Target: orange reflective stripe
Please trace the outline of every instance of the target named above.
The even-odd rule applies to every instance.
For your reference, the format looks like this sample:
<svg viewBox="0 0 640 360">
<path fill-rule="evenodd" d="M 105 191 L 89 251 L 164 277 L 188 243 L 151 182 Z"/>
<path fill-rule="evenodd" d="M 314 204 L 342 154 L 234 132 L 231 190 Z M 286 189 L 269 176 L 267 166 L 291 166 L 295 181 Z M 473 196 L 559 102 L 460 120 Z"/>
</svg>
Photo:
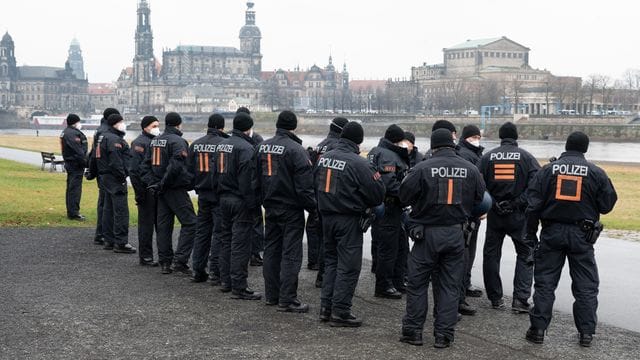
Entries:
<svg viewBox="0 0 640 360">
<path fill-rule="evenodd" d="M 220 153 L 220 158 L 219 164 L 220 172 L 223 173 L 224 171 L 224 153 Z"/>
<path fill-rule="evenodd" d="M 96 158 L 99 158 L 97 159 L 101 158 L 101 154 L 100 145 L 102 144 L 98 144 L 98 146 L 96 148 Z"/>
<path fill-rule="evenodd" d="M 270 153 L 268 154 L 267 155 L 268 172 L 268 176 L 272 176 L 272 154 Z"/>
<path fill-rule="evenodd" d="M 330 192 L 331 179 L 332 171 L 331 169 L 327 169 L 326 179 L 325 188 L 325 192 L 328 193 Z"/>
<path fill-rule="evenodd" d="M 447 200 L 447 204 L 449 205 L 453 204 L 453 179 L 448 179 L 448 187 Z"/>
<path fill-rule="evenodd" d="M 582 177 L 578 176 L 558 175 L 557 179 L 556 190 L 556 200 L 562 200 L 580 202 L 581 200 Z M 576 191 L 574 195 L 562 195 L 562 183 L 565 181 L 571 181 L 576 183 Z"/>
<path fill-rule="evenodd" d="M 494 168 L 497 169 L 515 169 L 515 164 L 494 164 Z"/>
<path fill-rule="evenodd" d="M 514 174 L 515 171 L 512 169 L 496 169 L 495 172 L 495 174 Z"/>
<path fill-rule="evenodd" d="M 199 160 L 198 158 L 199 168 L 199 172 L 203 172 L 204 167 L 203 160 L 203 153 L 199 153 L 198 156 Z"/>
<path fill-rule="evenodd" d="M 204 172 L 209 172 L 209 154 L 207 153 L 202 154 L 204 155 Z"/>
<path fill-rule="evenodd" d="M 496 180 L 515 180 L 515 176 L 513 175 L 495 175 L 494 178 Z"/>
</svg>

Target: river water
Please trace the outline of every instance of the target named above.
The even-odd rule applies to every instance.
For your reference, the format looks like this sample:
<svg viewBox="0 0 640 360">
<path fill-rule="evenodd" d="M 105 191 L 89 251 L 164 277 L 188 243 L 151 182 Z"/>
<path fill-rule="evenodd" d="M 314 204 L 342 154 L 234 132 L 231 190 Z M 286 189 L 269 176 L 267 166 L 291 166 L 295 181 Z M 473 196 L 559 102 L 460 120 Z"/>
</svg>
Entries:
<svg viewBox="0 0 640 360">
<path fill-rule="evenodd" d="M 591 142 L 588 153 L 586 155 L 587 159 L 597 161 L 640 163 L 640 142 Z M 542 159 L 546 159 L 553 156 L 559 156 L 564 150 L 564 141 L 526 140 L 520 140 L 519 145 L 531 153 L 537 158 Z M 300 137 L 303 141 L 303 146 L 314 146 L 324 139 L 324 136 L 301 134 Z M 25 129 L 1 129 L 0 134 L 35 135 L 35 130 Z M 379 138 L 370 137 L 366 137 L 361 147 L 361 151 L 367 151 L 378 144 Z M 416 137 L 416 145 L 422 153 L 429 148 L 429 139 L 425 137 Z M 59 136 L 60 130 L 40 130 L 38 135 L 45 136 Z M 188 141 L 192 141 L 203 135 L 203 133 L 191 132 L 187 132 L 183 135 Z M 499 145 L 499 141 L 493 140 L 487 140 L 482 143 L 486 150 L 491 149 Z M 128 131 L 126 138 L 129 142 L 138 135 L 138 131 Z M 84 132 L 89 136 L 94 133 L 92 129 Z M 264 139 L 269 138 L 269 134 L 263 134 Z"/>
</svg>

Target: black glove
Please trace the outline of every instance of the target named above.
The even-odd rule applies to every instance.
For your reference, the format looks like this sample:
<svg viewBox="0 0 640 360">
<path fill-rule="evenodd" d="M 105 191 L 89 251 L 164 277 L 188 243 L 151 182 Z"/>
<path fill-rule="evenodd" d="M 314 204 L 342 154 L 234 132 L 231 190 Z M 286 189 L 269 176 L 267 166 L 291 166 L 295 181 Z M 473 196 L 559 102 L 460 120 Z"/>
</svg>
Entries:
<svg viewBox="0 0 640 360">
<path fill-rule="evenodd" d="M 160 193 L 161 195 L 161 187 L 159 183 L 155 184 L 154 184 L 147 187 L 147 189 L 152 196 L 157 197 Z"/>
<path fill-rule="evenodd" d="M 507 200 L 503 200 L 494 204 L 494 206 L 495 210 L 498 215 L 506 215 L 510 214 L 514 212 L 514 205 L 511 201 Z"/>
<path fill-rule="evenodd" d="M 416 224 L 412 224 L 408 231 L 408 236 L 415 242 L 419 242 L 423 240 L 424 238 L 424 226 L 422 225 Z"/>
<path fill-rule="evenodd" d="M 368 230 L 372 223 L 375 215 L 374 216 L 373 211 L 371 208 L 367 208 L 369 209 L 366 209 L 365 213 L 361 215 L 360 222 L 359 224 L 362 232 L 364 233 Z"/>
</svg>

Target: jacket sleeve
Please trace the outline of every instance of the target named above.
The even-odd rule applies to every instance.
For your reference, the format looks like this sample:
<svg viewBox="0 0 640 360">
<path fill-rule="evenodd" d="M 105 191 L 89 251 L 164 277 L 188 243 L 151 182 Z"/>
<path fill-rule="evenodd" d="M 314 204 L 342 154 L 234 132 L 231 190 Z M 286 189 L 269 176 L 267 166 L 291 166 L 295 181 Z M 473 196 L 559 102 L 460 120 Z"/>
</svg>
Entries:
<svg viewBox="0 0 640 360">
<path fill-rule="evenodd" d="M 519 195 L 517 199 L 516 198 L 517 206 L 521 209 L 527 208 L 527 190 L 533 180 L 535 176 L 540 170 L 540 166 L 538 162 L 532 155 L 528 155 L 527 164 L 527 173 L 526 186 L 523 192 Z"/>
<path fill-rule="evenodd" d="M 380 174 L 370 164 L 366 164 L 357 170 L 357 178 L 360 185 L 357 190 L 364 200 L 365 204 L 369 207 L 373 207 L 379 205 L 384 201 L 385 187 Z"/>
<path fill-rule="evenodd" d="M 596 199 L 599 213 L 606 214 L 612 211 L 617 201 L 617 194 L 615 189 L 609 177 L 602 170 L 602 174 L 600 177 L 600 185 L 598 191 L 597 197 Z"/>
<path fill-rule="evenodd" d="M 140 172 L 140 176 L 145 185 L 148 186 L 157 184 L 159 181 L 153 173 L 151 167 L 152 149 L 150 145 L 145 154 L 141 164 L 139 172 Z"/>
<path fill-rule="evenodd" d="M 164 176 L 160 183 L 165 187 L 170 187 L 177 182 L 180 176 L 186 171 L 188 174 L 189 170 L 187 169 L 188 159 L 188 148 L 185 143 L 179 142 L 175 142 L 170 145 L 169 149 L 169 162 Z"/>
<path fill-rule="evenodd" d="M 142 179 L 142 165 L 144 161 L 145 155 L 145 150 L 142 146 L 138 145 L 134 142 L 131 147 L 130 151 L 131 155 L 131 159 L 129 169 L 129 174 L 131 182 L 134 188 L 138 190 L 146 187 Z"/>
<path fill-rule="evenodd" d="M 526 192 L 527 206 L 525 213 L 526 222 L 525 225 L 526 234 L 533 234 L 537 233 L 540 216 L 542 212 L 546 198 L 545 193 L 544 175 L 545 171 L 543 170 L 537 172 L 529 184 Z"/>
<path fill-rule="evenodd" d="M 296 151 L 293 155 L 293 166 L 294 170 L 293 179 L 296 194 L 303 207 L 308 211 L 312 211 L 317 208 L 317 204 L 314 191 L 313 180 L 313 168 L 312 163 L 307 154 L 306 150 L 300 148 L 300 151 Z"/>
<path fill-rule="evenodd" d="M 400 186 L 399 193 L 399 198 L 401 203 L 407 205 L 414 205 L 417 199 L 421 198 L 422 186 L 422 172 L 414 169 L 410 169 Z"/>
<path fill-rule="evenodd" d="M 256 169 L 257 165 L 256 156 L 256 152 L 252 149 L 243 149 L 238 155 L 238 173 L 237 171 L 239 189 L 242 194 L 243 199 L 247 208 L 254 209 L 258 207 L 259 205 L 257 197 L 258 187 L 256 177 L 257 173 Z"/>
<path fill-rule="evenodd" d="M 125 158 L 127 156 L 128 148 L 125 148 L 123 144 L 119 142 L 113 142 L 109 141 L 107 145 L 108 157 L 108 164 L 109 168 L 112 173 L 118 180 L 122 181 L 126 180 L 127 174 L 127 170 L 126 166 L 128 162 Z"/>
<path fill-rule="evenodd" d="M 73 161 L 84 166 L 86 157 L 85 151 L 82 142 L 82 137 L 69 131 L 70 132 L 66 132 L 63 138 L 64 143 L 67 148 L 70 149 L 73 154 L 72 157 Z M 80 142 L 76 141 L 77 138 L 79 138 Z"/>
</svg>

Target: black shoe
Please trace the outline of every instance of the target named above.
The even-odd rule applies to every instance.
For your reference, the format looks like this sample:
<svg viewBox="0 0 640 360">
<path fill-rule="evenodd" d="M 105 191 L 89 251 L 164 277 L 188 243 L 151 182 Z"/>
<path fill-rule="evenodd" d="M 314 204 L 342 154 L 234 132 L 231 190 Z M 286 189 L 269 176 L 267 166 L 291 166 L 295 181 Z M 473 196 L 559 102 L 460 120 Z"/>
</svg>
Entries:
<svg viewBox="0 0 640 360">
<path fill-rule="evenodd" d="M 527 301 L 523 301 L 518 299 L 514 299 L 512 303 L 512 310 L 516 313 L 529 313 L 531 307 Z"/>
<path fill-rule="evenodd" d="M 94 238 L 93 243 L 96 245 L 104 245 L 105 243 L 104 238 L 102 237 L 96 237 L 98 238 Z"/>
<path fill-rule="evenodd" d="M 591 344 L 593 339 L 593 335 L 591 334 L 586 334 L 580 333 L 579 336 L 579 345 L 583 347 L 591 347 Z"/>
<path fill-rule="evenodd" d="M 260 300 L 262 296 L 258 293 L 256 293 L 248 288 L 244 289 L 233 289 L 232 292 L 232 299 L 249 300 Z"/>
<path fill-rule="evenodd" d="M 474 306 L 469 305 L 466 301 L 461 303 L 460 302 L 458 309 L 458 313 L 468 316 L 473 316 L 475 315 L 477 311 Z"/>
<path fill-rule="evenodd" d="M 269 299 L 265 300 L 265 305 L 268 306 L 275 306 L 279 304 L 279 301 L 277 299 L 273 300 L 267 300 Z"/>
<path fill-rule="evenodd" d="M 173 270 L 172 269 L 170 264 L 168 263 L 162 263 L 161 266 L 161 273 L 164 274 L 171 274 Z"/>
<path fill-rule="evenodd" d="M 318 288 L 322 288 L 323 281 L 323 277 L 319 274 L 318 274 L 315 281 L 315 287 Z"/>
<path fill-rule="evenodd" d="M 309 270 L 318 271 L 319 269 L 319 265 L 316 263 L 310 263 L 306 265 Z"/>
<path fill-rule="evenodd" d="M 76 215 L 68 216 L 68 219 L 71 220 L 75 221 L 84 222 L 86 220 L 85 216 L 84 216 L 80 214 Z"/>
<path fill-rule="evenodd" d="M 446 348 L 450 347 L 453 341 L 442 335 L 436 335 L 435 338 L 434 347 L 439 349 Z"/>
<path fill-rule="evenodd" d="M 491 300 L 491 305 L 493 309 L 501 310 L 505 308 L 505 303 L 503 299 L 501 298 L 497 300 Z"/>
<path fill-rule="evenodd" d="M 297 299 L 295 299 L 295 300 L 288 304 L 278 304 L 278 306 L 277 310 L 281 312 L 305 313 L 309 312 L 309 305 L 301 302 Z"/>
<path fill-rule="evenodd" d="M 483 293 L 484 292 L 480 289 L 479 289 L 472 286 L 468 288 L 465 293 L 466 297 L 470 297 L 477 298 L 482 297 Z"/>
<path fill-rule="evenodd" d="M 544 332 L 545 331 L 531 327 L 527 330 L 526 335 L 526 340 L 532 343 L 537 344 L 543 344 L 544 340 Z"/>
<path fill-rule="evenodd" d="M 119 244 L 114 246 L 113 252 L 117 253 L 132 254 L 136 253 L 137 249 L 129 244 L 127 243 L 128 244 L 121 245 Z"/>
<path fill-rule="evenodd" d="M 252 255 L 250 259 L 249 265 L 252 266 L 262 266 L 263 264 L 263 260 L 261 256 L 259 255 Z"/>
<path fill-rule="evenodd" d="M 322 306 L 320 310 L 319 316 L 319 320 L 322 322 L 326 322 L 330 321 L 331 315 L 331 309 L 327 307 Z"/>
<path fill-rule="evenodd" d="M 407 290 L 405 285 L 401 285 L 403 286 L 394 286 L 396 290 L 402 294 L 406 294 Z"/>
<path fill-rule="evenodd" d="M 191 275 L 191 271 L 188 265 L 183 263 L 175 263 L 173 270 L 175 273 L 183 275 Z"/>
<path fill-rule="evenodd" d="M 219 286 L 221 285 L 221 281 L 219 275 L 214 274 L 210 274 L 209 277 L 209 282 L 211 286 Z"/>
<path fill-rule="evenodd" d="M 230 285 L 226 283 L 222 282 L 221 281 L 219 291 L 224 293 L 228 293 L 232 291 L 232 289 Z"/>
<path fill-rule="evenodd" d="M 416 346 L 421 346 L 423 345 L 422 334 L 421 332 L 415 331 L 407 331 L 403 330 L 402 335 L 399 340 L 401 342 L 409 344 Z"/>
<path fill-rule="evenodd" d="M 114 244 L 106 241 L 105 240 L 103 249 L 106 250 L 114 250 Z"/>
<path fill-rule="evenodd" d="M 402 294 L 394 288 L 390 288 L 383 291 L 375 291 L 374 296 L 377 297 L 391 299 L 400 299 L 402 298 Z"/>
<path fill-rule="evenodd" d="M 160 265 L 152 259 L 154 258 L 140 258 L 140 264 L 141 266 L 145 266 L 156 267 Z"/>
<path fill-rule="evenodd" d="M 199 283 L 206 282 L 208 278 L 208 275 L 205 273 L 197 272 L 199 273 L 194 272 L 192 277 L 191 277 L 190 281 L 194 283 Z"/>
<path fill-rule="evenodd" d="M 330 326 L 335 327 L 359 327 L 362 325 L 362 321 L 352 314 L 348 313 L 338 314 L 332 313 L 330 317 Z"/>
</svg>

